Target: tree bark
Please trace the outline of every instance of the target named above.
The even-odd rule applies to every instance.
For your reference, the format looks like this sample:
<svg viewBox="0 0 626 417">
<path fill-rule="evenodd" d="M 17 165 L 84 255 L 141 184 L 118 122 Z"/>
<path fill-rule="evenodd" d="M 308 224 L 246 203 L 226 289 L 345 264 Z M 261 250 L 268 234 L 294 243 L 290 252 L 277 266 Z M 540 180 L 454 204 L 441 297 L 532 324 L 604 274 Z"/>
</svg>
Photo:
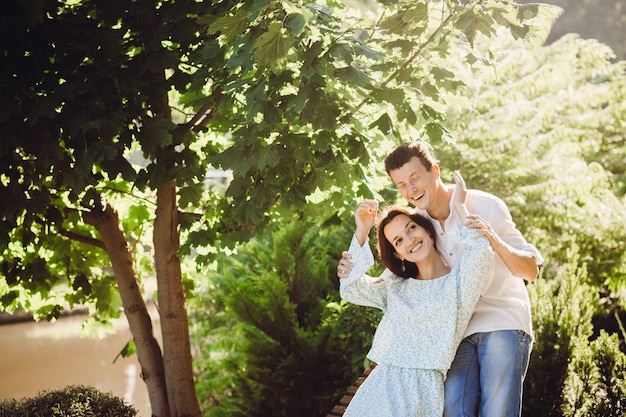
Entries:
<svg viewBox="0 0 626 417">
<path fill-rule="evenodd" d="M 175 181 L 168 181 L 157 188 L 157 205 L 153 239 L 155 250 L 155 263 L 158 287 L 158 297 L 163 343 L 163 357 L 170 410 L 171 417 L 202 417 L 196 394 L 193 376 L 191 351 L 185 290 L 183 284 L 180 260 L 178 256 L 179 244 L 179 224 Z"/>
<path fill-rule="evenodd" d="M 141 374 L 147 388 L 152 410 L 152 417 L 170 417 L 165 375 L 162 355 L 158 342 L 154 336 L 152 322 L 141 292 L 128 243 L 120 224 L 118 215 L 111 206 L 107 205 L 104 211 L 99 213 L 93 212 L 83 214 L 84 221 L 96 228 L 100 235 L 110 259 L 126 316 L 137 350 L 138 359 L 141 367 Z"/>
</svg>

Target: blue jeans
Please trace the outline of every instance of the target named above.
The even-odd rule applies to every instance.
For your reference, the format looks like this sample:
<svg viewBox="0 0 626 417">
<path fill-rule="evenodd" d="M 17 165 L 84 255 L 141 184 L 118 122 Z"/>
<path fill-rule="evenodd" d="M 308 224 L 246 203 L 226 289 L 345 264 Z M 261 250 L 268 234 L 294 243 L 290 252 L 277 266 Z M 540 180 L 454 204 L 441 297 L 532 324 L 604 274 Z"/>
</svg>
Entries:
<svg viewBox="0 0 626 417">
<path fill-rule="evenodd" d="M 505 330 L 486 333 L 477 333 L 463 339 L 458 349 L 445 383 L 445 396 L 444 417 L 520 417 L 521 411 L 523 384 L 529 361 L 532 348 L 532 341 L 529 335 L 520 330 Z"/>
</svg>

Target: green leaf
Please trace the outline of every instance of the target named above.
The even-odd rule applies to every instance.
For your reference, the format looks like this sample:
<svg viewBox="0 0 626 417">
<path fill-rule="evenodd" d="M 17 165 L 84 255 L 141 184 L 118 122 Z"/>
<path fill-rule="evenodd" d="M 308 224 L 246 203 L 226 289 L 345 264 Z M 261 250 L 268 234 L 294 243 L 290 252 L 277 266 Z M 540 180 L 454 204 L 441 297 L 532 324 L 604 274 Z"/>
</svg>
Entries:
<svg viewBox="0 0 626 417">
<path fill-rule="evenodd" d="M 489 36 L 495 34 L 494 22 L 493 18 L 488 14 L 480 11 L 476 12 L 472 9 L 466 9 L 458 18 L 455 23 L 455 27 L 463 32 L 466 36 L 471 46 L 473 47 L 476 35 L 479 32 Z"/>
<path fill-rule="evenodd" d="M 202 198 L 204 186 L 202 183 L 198 183 L 194 184 L 191 184 L 181 188 L 178 193 L 179 195 L 179 207 L 184 208 L 190 206 L 197 207 Z"/>
<path fill-rule="evenodd" d="M 415 46 L 415 44 L 412 40 L 407 38 L 397 39 L 391 39 L 393 40 L 383 42 L 383 46 L 387 49 L 398 49 L 404 54 L 408 54 L 412 52 Z"/>
<path fill-rule="evenodd" d="M 435 80 L 440 81 L 442 80 L 454 78 L 455 76 L 454 72 L 442 67 L 433 67 L 431 70 L 431 74 L 432 74 Z"/>
<path fill-rule="evenodd" d="M 248 91 L 248 94 L 246 95 L 247 113 L 246 117 L 249 122 L 254 122 L 255 118 L 258 113 L 262 113 L 267 99 L 267 87 L 265 79 L 261 79 L 257 84 L 252 86 Z"/>
<path fill-rule="evenodd" d="M 468 41 L 473 48 L 474 41 L 476 32 L 475 23 L 476 16 L 472 9 L 466 9 L 458 18 L 455 24 L 456 28 L 465 34 Z"/>
<path fill-rule="evenodd" d="M 118 358 L 122 357 L 123 358 L 128 358 L 135 354 L 136 354 L 137 351 L 136 346 L 133 340 L 129 340 L 126 344 L 114 359 L 113 361 L 114 365 Z"/>
<path fill-rule="evenodd" d="M 266 32 L 259 36 L 254 45 L 255 49 L 254 57 L 260 64 L 274 69 L 280 67 L 282 63 L 286 60 L 288 52 L 290 48 L 290 37 L 286 35 L 285 30 L 279 22 L 272 22 L 269 26 Z"/>
<path fill-rule="evenodd" d="M 19 291 L 12 290 L 4 294 L 0 297 L 0 305 L 5 306 L 11 305 L 14 301 L 18 299 L 19 295 Z"/>
<path fill-rule="evenodd" d="M 283 197 L 282 202 L 288 206 L 303 206 L 306 201 L 306 198 L 309 192 L 307 188 L 299 184 L 294 184 L 287 192 Z"/>
<path fill-rule="evenodd" d="M 151 219 L 151 213 L 145 205 L 139 204 L 141 205 L 131 205 L 129 208 L 129 217 L 133 220 L 135 224 L 140 224 L 147 221 Z"/>
<path fill-rule="evenodd" d="M 306 26 L 314 17 L 313 13 L 308 9 L 306 8 L 296 13 L 289 13 L 285 20 L 285 24 L 290 30 L 295 37 L 299 37 L 303 33 Z"/>
<path fill-rule="evenodd" d="M 207 42 L 202 45 L 201 51 L 201 55 L 204 59 L 209 60 L 215 59 L 224 52 L 221 45 L 217 42 Z"/>
<path fill-rule="evenodd" d="M 92 287 L 86 275 L 82 273 L 75 278 L 73 283 L 72 286 L 74 290 L 82 289 L 83 294 L 88 295 L 91 293 Z"/>
<path fill-rule="evenodd" d="M 369 76 L 363 71 L 354 64 L 350 64 L 349 66 L 342 68 L 336 70 L 336 75 L 347 81 L 354 86 L 363 86 L 367 85 L 369 80 Z"/>
<path fill-rule="evenodd" d="M 398 119 L 406 121 L 409 125 L 413 125 L 417 123 L 417 116 L 415 112 L 410 104 L 406 104 L 408 105 L 404 105 L 400 106 L 397 110 L 398 114 Z"/>
<path fill-rule="evenodd" d="M 446 128 L 438 122 L 431 122 L 426 125 L 423 130 L 426 136 L 430 138 L 430 142 L 434 144 L 455 142 L 455 139 L 452 133 Z"/>
<path fill-rule="evenodd" d="M 520 24 L 523 20 L 522 16 L 519 12 L 519 7 L 516 14 L 511 13 L 511 9 L 503 5 L 494 4 L 490 8 L 492 16 L 496 23 L 509 29 L 515 39 L 524 39 L 528 35 L 530 28 L 527 24 Z M 528 16 L 533 18 L 537 13 L 530 13 L 534 16 Z"/>
<path fill-rule="evenodd" d="M 329 55 L 346 63 L 349 64 L 353 61 L 353 54 L 349 46 L 343 43 L 336 43 L 331 46 L 329 50 Z"/>
<path fill-rule="evenodd" d="M 234 50 L 232 55 L 228 58 L 227 62 L 226 67 L 233 72 L 239 72 L 237 68 L 242 68 L 242 73 L 247 73 L 246 69 L 252 66 L 252 52 L 251 52 L 254 48 L 254 37 L 246 35 L 242 37 L 238 40 L 240 46 Z"/>
<path fill-rule="evenodd" d="M 296 37 L 300 36 L 303 33 L 306 21 L 303 15 L 299 13 L 293 14 L 288 15 L 285 19 L 285 25 L 292 33 Z"/>
<path fill-rule="evenodd" d="M 292 14 L 299 13 L 301 10 L 297 5 L 292 2 L 288 0 L 281 0 L 280 3 L 282 7 L 287 15 Z"/>
<path fill-rule="evenodd" d="M 406 93 L 408 92 L 403 89 L 399 88 L 390 88 L 377 88 L 373 89 L 371 94 L 376 100 L 390 103 L 396 106 L 400 106 L 409 101 L 406 98 Z"/>
<path fill-rule="evenodd" d="M 121 154 L 118 154 L 113 157 L 113 160 L 105 159 L 101 162 L 101 166 L 107 173 L 110 179 L 115 179 L 119 174 L 125 180 L 130 181 L 134 180 L 138 176 L 135 170 L 128 160 Z"/>
<path fill-rule="evenodd" d="M 340 110 L 337 106 L 336 102 L 327 101 L 323 103 L 320 103 L 316 106 L 315 111 L 311 118 L 311 122 L 313 123 L 313 127 L 317 129 L 331 130 L 331 131 L 335 129 L 338 122 L 338 118 L 340 114 Z"/>
<path fill-rule="evenodd" d="M 300 115 L 308 100 L 308 97 L 311 92 L 311 87 L 308 83 L 301 88 L 296 96 L 291 100 L 290 100 L 287 108 L 293 111 L 295 114 Z"/>
<path fill-rule="evenodd" d="M 62 306 L 57 304 L 53 305 L 46 305 L 41 307 L 35 312 L 34 316 L 37 318 L 44 318 L 48 321 L 54 321 L 60 318 L 64 310 Z"/>
<path fill-rule="evenodd" d="M 229 15 L 219 18 L 208 27 L 207 32 L 210 34 L 214 34 L 221 33 L 221 40 L 223 44 L 230 44 L 245 31 L 248 25 L 248 13 L 245 8 L 241 8 L 235 15 Z"/>
<path fill-rule="evenodd" d="M 390 134 L 394 132 L 393 123 L 391 118 L 388 113 L 384 113 L 375 121 L 369 125 L 369 128 L 373 128 L 375 127 L 379 129 L 383 134 Z"/>
<path fill-rule="evenodd" d="M 511 32 L 511 33 L 515 39 L 524 39 L 528 36 L 530 28 L 529 26 L 525 25 L 514 25 L 512 24 L 508 26 Z"/>
<path fill-rule="evenodd" d="M 539 14 L 541 4 L 537 3 L 528 3 L 526 4 L 520 4 L 517 6 L 518 10 L 517 16 L 520 22 L 522 21 L 534 18 Z"/>
<path fill-rule="evenodd" d="M 401 35 L 418 36 L 423 33 L 428 24 L 429 19 L 428 12 L 428 7 L 426 3 L 419 2 L 412 7 L 402 12 L 398 13 L 383 20 L 380 25 L 381 29 L 385 29 L 392 33 Z"/>
<path fill-rule="evenodd" d="M 157 150 L 172 144 L 172 135 L 170 131 L 174 126 L 171 121 L 160 115 L 143 120 L 143 125 L 139 131 L 138 136 L 145 155 L 154 156 Z"/>
<path fill-rule="evenodd" d="M 358 194 L 363 197 L 366 198 L 374 198 L 377 194 L 371 187 L 369 183 L 366 181 L 361 181 L 358 187 Z"/>
<path fill-rule="evenodd" d="M 354 48 L 355 54 L 368 58 L 375 61 L 382 59 L 384 57 L 384 53 L 377 51 L 370 47 L 366 45 L 362 44 L 357 44 Z"/>
<path fill-rule="evenodd" d="M 265 11 L 266 11 L 268 7 L 272 2 L 272 0 L 252 0 L 252 2 L 244 2 L 245 5 L 250 7 L 249 20 L 252 21 L 255 19 Z"/>
<path fill-rule="evenodd" d="M 433 107 L 426 104 L 424 104 L 419 107 L 422 113 L 422 114 L 425 119 L 431 119 L 435 120 L 440 121 L 444 120 L 444 115 L 440 112 L 434 109 Z"/>
</svg>

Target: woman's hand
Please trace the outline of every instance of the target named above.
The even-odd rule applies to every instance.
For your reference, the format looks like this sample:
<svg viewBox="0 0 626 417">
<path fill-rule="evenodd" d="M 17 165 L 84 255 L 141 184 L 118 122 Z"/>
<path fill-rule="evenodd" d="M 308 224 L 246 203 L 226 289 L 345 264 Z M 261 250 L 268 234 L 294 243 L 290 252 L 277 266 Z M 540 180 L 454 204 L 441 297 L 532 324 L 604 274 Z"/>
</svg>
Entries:
<svg viewBox="0 0 626 417">
<path fill-rule="evenodd" d="M 375 222 L 378 210 L 378 202 L 374 200 L 365 200 L 356 207 L 355 214 L 355 219 L 356 227 L 355 236 L 360 245 L 363 246 L 366 241 L 370 231 L 375 224 Z M 351 258 L 349 252 L 342 252 L 342 257 L 339 261 L 337 269 L 337 276 L 340 278 L 346 278 L 354 266 L 350 260 Z"/>
<path fill-rule="evenodd" d="M 366 241 L 370 231 L 375 223 L 378 210 L 378 202 L 375 200 L 365 200 L 356 207 L 355 214 L 355 218 L 356 228 L 355 235 L 361 247 Z"/>
</svg>

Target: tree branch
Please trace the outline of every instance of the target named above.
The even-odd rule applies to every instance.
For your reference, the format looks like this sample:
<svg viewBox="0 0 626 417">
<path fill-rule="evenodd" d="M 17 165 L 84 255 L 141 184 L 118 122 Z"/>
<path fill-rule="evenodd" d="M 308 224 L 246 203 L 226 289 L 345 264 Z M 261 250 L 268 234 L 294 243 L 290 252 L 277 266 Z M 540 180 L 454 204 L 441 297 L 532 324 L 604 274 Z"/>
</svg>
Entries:
<svg viewBox="0 0 626 417">
<path fill-rule="evenodd" d="M 428 38 L 409 58 L 386 79 L 382 82 L 381 86 L 386 87 L 392 80 L 396 78 L 401 71 L 410 65 L 421 55 L 424 48 L 432 42 L 437 34 L 443 29 L 456 14 L 452 9 L 448 15 L 431 34 Z M 357 105 L 353 111 L 348 114 L 348 118 L 349 118 L 356 113 L 366 104 L 372 99 L 372 95 L 369 94 Z M 463 6 L 466 6 L 474 0 L 466 0 Z M 477 0 L 474 6 L 479 5 L 484 1 L 482 0 Z M 376 24 L 380 24 L 382 17 L 381 15 L 381 20 Z"/>
<path fill-rule="evenodd" d="M 185 125 L 186 129 L 191 129 L 201 118 L 211 110 L 211 106 L 208 102 L 202 106 L 202 107 Z"/>
<path fill-rule="evenodd" d="M 73 232 L 63 228 L 59 228 L 59 233 L 63 236 L 68 238 L 72 240 L 87 244 L 106 250 L 104 243 L 101 240 L 93 238 L 92 237 Z"/>
</svg>

